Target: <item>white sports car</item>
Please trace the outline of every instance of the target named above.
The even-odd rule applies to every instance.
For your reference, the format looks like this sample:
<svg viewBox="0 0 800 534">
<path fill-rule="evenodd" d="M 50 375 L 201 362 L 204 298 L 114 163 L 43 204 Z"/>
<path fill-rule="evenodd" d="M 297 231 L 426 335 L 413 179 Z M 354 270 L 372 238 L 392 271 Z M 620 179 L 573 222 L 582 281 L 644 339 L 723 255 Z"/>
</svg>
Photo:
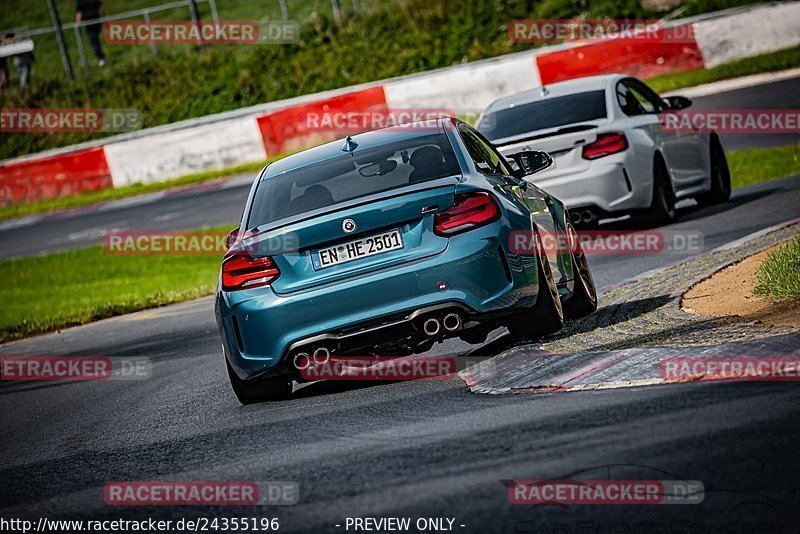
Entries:
<svg viewBox="0 0 800 534">
<path fill-rule="evenodd" d="M 550 153 L 556 162 L 553 167 L 536 175 L 533 179 L 537 185 L 564 201 L 570 211 L 573 223 L 588 227 L 602 219 L 642 213 L 650 224 L 665 224 L 675 217 L 675 202 L 692 197 L 701 205 L 725 202 L 730 196 L 730 177 L 723 148 L 716 132 L 672 131 L 661 126 L 662 114 L 675 113 L 692 105 L 688 98 L 677 96 L 662 98 L 641 81 L 623 74 L 614 74 L 582 78 L 553 84 L 500 99 L 491 104 L 479 117 L 475 127 L 506 156 L 525 150 L 541 150 Z"/>
</svg>

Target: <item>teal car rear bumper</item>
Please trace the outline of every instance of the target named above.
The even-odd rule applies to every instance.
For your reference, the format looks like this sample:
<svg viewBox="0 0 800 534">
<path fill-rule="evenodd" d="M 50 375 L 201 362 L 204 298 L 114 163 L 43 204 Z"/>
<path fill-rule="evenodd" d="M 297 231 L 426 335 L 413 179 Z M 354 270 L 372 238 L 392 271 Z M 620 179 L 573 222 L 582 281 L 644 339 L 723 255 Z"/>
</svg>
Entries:
<svg viewBox="0 0 800 534">
<path fill-rule="evenodd" d="M 484 322 L 497 315 L 534 305 L 538 291 L 538 274 L 535 256 L 520 256 L 508 252 L 509 225 L 504 217 L 496 222 L 465 234 L 451 237 L 443 251 L 430 257 L 336 282 L 278 295 L 270 286 L 234 292 L 217 291 L 215 311 L 225 351 L 232 368 L 240 378 L 247 379 L 261 375 L 293 372 L 291 355 L 314 342 L 323 341 L 335 351 L 346 349 L 345 342 L 355 347 L 366 342 L 370 345 L 420 330 L 418 319 L 442 309 L 453 308 L 467 319 Z"/>
</svg>

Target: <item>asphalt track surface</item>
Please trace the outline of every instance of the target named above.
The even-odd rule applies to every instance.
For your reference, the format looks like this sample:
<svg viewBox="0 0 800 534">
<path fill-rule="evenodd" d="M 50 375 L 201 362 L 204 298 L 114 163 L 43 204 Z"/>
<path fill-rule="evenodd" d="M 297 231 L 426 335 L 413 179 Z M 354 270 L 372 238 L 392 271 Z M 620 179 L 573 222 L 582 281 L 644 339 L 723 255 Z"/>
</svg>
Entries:
<svg viewBox="0 0 800 534">
<path fill-rule="evenodd" d="M 243 175 L 233 179 L 206 183 L 182 189 L 120 200 L 67 212 L 0 222 L 0 259 L 28 256 L 101 244 L 105 234 L 111 231 L 153 231 L 188 230 L 238 223 L 254 175 Z M 800 77 L 694 98 L 692 109 L 800 109 Z M 797 135 L 759 133 L 755 134 L 722 134 L 721 138 L 726 150 L 784 145 L 799 141 Z"/>
<path fill-rule="evenodd" d="M 137 381 L 0 383 L 0 451 L 0 517 L 111 519 L 116 518 L 278 517 L 285 532 L 346 532 L 347 517 L 452 518 L 455 532 L 797 532 L 800 459 L 796 452 L 800 434 L 800 391 L 796 383 L 697 383 L 581 392 L 492 396 L 472 394 L 459 378 L 369 385 L 318 383 L 300 388 L 290 401 L 241 407 L 229 389 L 212 312 L 212 300 L 205 299 L 138 313 L 0 346 L 3 355 L 104 355 L 115 359 L 145 356 L 153 364 L 150 378 Z M 281 507 L 114 507 L 103 504 L 103 485 L 109 481 L 148 480 L 288 480 L 300 483 L 300 503 Z M 705 499 L 701 504 L 652 506 L 588 505 L 514 505 L 509 502 L 504 481 L 580 477 L 586 478 L 699 480 L 705 486 Z M 702 232 L 705 251 L 800 215 L 800 175 L 736 190 L 729 204 L 708 208 L 683 207 L 676 222 L 661 230 Z M 144 225 L 160 208 L 171 215 L 160 229 L 195 228 L 201 219 L 212 226 L 238 217 L 244 188 L 177 195 L 133 211 L 89 212 L 73 219 L 95 218 L 84 230 L 116 216 L 122 223 L 134 217 Z M 662 254 L 627 256 L 591 256 L 590 261 L 598 286 L 607 286 L 695 254 L 699 250 L 677 250 Z M 456 353 L 471 347 L 453 341 L 436 347 L 435 353 Z M 230 204 L 228 219 L 208 220 L 207 216 Z"/>
</svg>

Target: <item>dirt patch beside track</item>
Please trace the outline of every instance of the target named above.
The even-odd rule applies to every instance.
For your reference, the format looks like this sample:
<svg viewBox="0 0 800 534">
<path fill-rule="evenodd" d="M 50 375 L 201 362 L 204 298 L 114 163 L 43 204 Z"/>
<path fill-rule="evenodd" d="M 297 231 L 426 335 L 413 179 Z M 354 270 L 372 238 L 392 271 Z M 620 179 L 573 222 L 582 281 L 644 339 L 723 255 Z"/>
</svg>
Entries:
<svg viewBox="0 0 800 534">
<path fill-rule="evenodd" d="M 742 261 L 721 270 L 697 284 L 684 294 L 681 305 L 685 312 L 707 316 L 734 316 L 749 322 L 755 322 L 770 326 L 791 326 L 800 327 L 800 302 L 796 299 L 788 299 L 774 300 L 753 295 L 753 290 L 756 284 L 756 274 L 760 265 L 777 247 L 773 247 L 748 257 Z"/>
</svg>

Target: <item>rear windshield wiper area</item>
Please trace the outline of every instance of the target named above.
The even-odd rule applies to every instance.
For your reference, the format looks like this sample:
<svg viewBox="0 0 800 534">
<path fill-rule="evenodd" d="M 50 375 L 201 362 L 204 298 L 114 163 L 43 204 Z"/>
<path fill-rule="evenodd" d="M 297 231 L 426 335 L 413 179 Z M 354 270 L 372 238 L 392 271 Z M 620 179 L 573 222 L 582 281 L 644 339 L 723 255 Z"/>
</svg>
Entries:
<svg viewBox="0 0 800 534">
<path fill-rule="evenodd" d="M 506 144 L 522 142 L 528 141 L 572 133 L 580 132 L 598 128 L 598 125 L 590 124 L 577 124 L 563 127 L 551 132 L 518 138 L 509 138 L 498 143 L 499 146 Z"/>
</svg>

